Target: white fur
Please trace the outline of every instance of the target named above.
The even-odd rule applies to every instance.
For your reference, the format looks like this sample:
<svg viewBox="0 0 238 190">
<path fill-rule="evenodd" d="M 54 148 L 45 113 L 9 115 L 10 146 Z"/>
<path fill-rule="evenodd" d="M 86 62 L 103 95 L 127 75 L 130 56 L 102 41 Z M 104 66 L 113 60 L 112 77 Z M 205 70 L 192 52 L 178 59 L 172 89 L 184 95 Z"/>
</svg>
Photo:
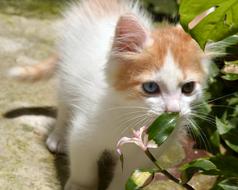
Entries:
<svg viewBox="0 0 238 190">
<path fill-rule="evenodd" d="M 195 91 L 191 95 L 187 96 L 182 93 L 181 88 L 184 83 L 192 81 L 196 81 L 196 76 L 193 76 L 191 72 L 190 75 L 187 75 L 187 78 L 183 78 L 184 76 L 183 72 L 179 67 L 174 58 L 170 50 L 168 50 L 165 60 L 165 62 L 163 66 L 157 74 L 156 79 L 156 81 L 160 81 L 161 93 L 161 97 L 164 104 L 165 105 L 160 107 L 164 107 L 164 111 L 176 112 L 180 112 L 183 114 L 189 114 L 191 110 L 190 109 L 191 105 L 190 104 L 194 102 L 196 99 L 200 99 L 199 95 L 201 94 L 201 86 L 198 82 L 196 85 Z"/>
<path fill-rule="evenodd" d="M 57 123 L 55 128 L 47 140 L 47 144 L 50 150 L 60 152 L 65 152 L 65 140 L 67 140 L 67 151 L 69 155 L 70 163 L 70 177 L 65 187 L 65 190 L 92 190 L 97 188 L 98 179 L 97 172 L 97 161 L 104 150 L 114 151 L 118 140 L 123 136 L 129 134 L 129 128 L 141 127 L 143 123 L 149 123 L 152 121 L 147 117 L 154 111 L 154 107 L 161 108 L 155 99 L 148 99 L 140 101 L 129 101 L 122 96 L 107 84 L 106 78 L 107 64 L 112 64 L 108 58 L 112 45 L 116 24 L 121 15 L 132 13 L 136 16 L 144 27 L 150 29 L 151 25 L 150 19 L 145 16 L 144 12 L 139 9 L 138 5 L 134 5 L 128 1 L 122 1 L 120 11 L 116 11 L 113 15 L 98 18 L 95 14 L 93 10 L 88 9 L 87 1 L 83 1 L 82 5 L 74 5 L 70 11 L 66 14 L 66 19 L 62 29 L 62 42 L 59 44 L 60 48 L 61 61 L 58 75 L 60 80 L 59 89 L 59 98 L 60 103 Z M 145 157 L 141 150 L 129 146 L 124 149 L 125 158 L 125 171 L 122 173 L 120 166 L 117 163 L 114 179 L 107 190 L 123 190 L 127 178 L 133 169 L 148 166 L 150 162 Z M 169 75 L 175 75 L 175 79 L 171 79 L 167 85 L 174 89 L 176 88 L 176 78 L 180 75 L 173 63 L 170 53 L 167 57 L 164 71 Z M 169 76 L 161 76 L 164 81 Z M 177 73 L 171 72 L 170 69 L 175 69 Z M 99 4 L 99 0 L 94 0 Z M 164 108 L 158 112 L 163 112 Z"/>
<path fill-rule="evenodd" d="M 196 76 L 191 73 L 184 79 L 184 75 L 182 70 L 180 69 L 173 56 L 169 49 L 165 58 L 164 63 L 162 67 L 159 71 L 154 71 L 154 73 L 143 78 L 146 81 L 155 81 L 159 84 L 161 92 L 160 96 L 153 96 L 145 100 L 146 104 L 147 105 L 143 105 L 150 108 L 150 112 L 158 114 L 158 115 L 166 111 L 171 112 L 181 112 L 182 115 L 188 115 L 191 111 L 191 104 L 201 99 L 202 88 L 201 84 L 197 83 L 194 91 L 191 95 L 187 96 L 182 93 L 181 88 L 184 83 L 197 80 Z"/>
<path fill-rule="evenodd" d="M 60 152 L 65 152 L 65 139 L 67 128 L 63 125 L 69 125 L 70 129 L 67 142 L 67 148 L 70 160 L 70 178 L 65 188 L 66 190 L 81 189 L 96 189 L 97 183 L 97 161 L 104 150 L 115 150 L 116 144 L 125 128 L 122 122 L 127 118 L 126 115 L 139 110 L 136 108 L 132 109 L 128 107 L 128 102 L 124 100 L 119 100 L 113 97 L 113 93 L 105 81 L 104 69 L 108 59 L 108 55 L 112 45 L 116 24 L 122 14 L 133 13 L 146 28 L 150 28 L 150 21 L 136 4 L 129 3 L 125 6 L 126 1 L 122 2 L 122 7 L 119 12 L 115 11 L 115 15 L 99 18 L 94 15 L 94 10 L 84 10 L 88 6 L 86 1 L 79 5 L 74 5 L 70 11 L 66 15 L 66 19 L 62 30 L 62 42 L 59 44 L 62 57 L 58 74 L 60 79 L 59 93 L 60 103 L 58 119 L 55 129 L 50 135 L 47 140 L 47 144 L 50 150 Z M 128 148 L 130 150 L 125 150 L 125 154 L 129 153 L 125 162 L 127 170 L 122 173 L 119 165 L 114 173 L 118 173 L 108 189 L 112 190 L 123 189 L 127 177 L 134 168 L 145 165 L 144 159 L 137 159 L 141 153 L 141 158 L 145 157 L 140 150 Z M 141 117 L 128 123 L 129 124 L 143 118 Z M 138 117 L 137 113 L 132 117 Z"/>
</svg>

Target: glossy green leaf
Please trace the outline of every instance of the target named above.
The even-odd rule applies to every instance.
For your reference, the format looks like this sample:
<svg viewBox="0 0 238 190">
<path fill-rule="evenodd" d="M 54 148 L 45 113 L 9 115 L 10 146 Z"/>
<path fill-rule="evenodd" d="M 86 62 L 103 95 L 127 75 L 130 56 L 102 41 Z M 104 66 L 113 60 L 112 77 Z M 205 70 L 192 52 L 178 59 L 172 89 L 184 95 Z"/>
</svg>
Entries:
<svg viewBox="0 0 238 190">
<path fill-rule="evenodd" d="M 238 152 L 238 128 L 235 128 L 231 123 L 227 121 L 225 122 L 220 119 L 216 118 L 216 124 L 218 131 L 222 138 L 224 140 L 228 147 L 229 147 L 236 152 Z"/>
<path fill-rule="evenodd" d="M 220 135 L 223 135 L 229 132 L 233 127 L 230 123 L 222 121 L 221 119 L 217 118 L 216 119 L 216 124 L 218 131 Z"/>
<path fill-rule="evenodd" d="M 238 138 L 237 140 L 238 134 L 238 129 L 233 129 L 231 130 L 226 134 L 222 136 L 222 137 L 227 145 L 229 147 L 233 150 L 238 153 Z"/>
<path fill-rule="evenodd" d="M 234 60 L 236 61 L 228 61 L 230 62 L 226 61 L 225 64 L 228 65 L 238 65 L 238 60 Z"/>
<path fill-rule="evenodd" d="M 234 105 L 232 106 L 237 105 L 238 105 L 238 93 L 237 93 L 233 95 L 235 96 L 233 97 L 231 97 L 228 101 L 228 105 Z"/>
<path fill-rule="evenodd" d="M 217 184 L 215 185 L 221 190 L 237 190 L 238 188 L 238 178 L 232 177 L 234 178 L 228 178 L 224 180 L 221 181 Z"/>
<path fill-rule="evenodd" d="M 238 74 L 230 73 L 228 74 L 227 74 L 223 76 L 221 77 L 226 80 L 233 81 L 238 80 Z"/>
<path fill-rule="evenodd" d="M 180 15 L 180 20 L 182 25 L 184 29 L 190 33 L 194 39 L 198 42 L 203 50 L 207 42 L 211 40 L 215 42 L 223 39 L 238 32 L 238 0 L 208 0 L 210 1 L 204 0 L 182 0 L 181 2 L 179 11 Z M 200 21 L 193 29 L 189 29 L 188 24 L 199 15 L 210 9 L 211 8 L 215 8 L 215 10 L 207 16 Z"/>
<path fill-rule="evenodd" d="M 213 45 L 209 46 L 209 52 L 216 52 L 216 54 L 224 55 L 224 56 L 228 54 L 236 54 L 238 51 L 238 46 L 237 48 L 238 42 L 238 35 L 233 35 L 231 36 L 230 36 L 226 38 L 225 39 L 215 43 Z M 229 63 L 231 62 L 227 62 L 225 63 Z"/>
<path fill-rule="evenodd" d="M 215 165 L 210 161 L 206 159 L 197 159 L 199 160 L 195 160 L 182 166 L 180 169 L 182 171 L 181 175 L 181 179 L 183 183 L 187 183 L 192 177 L 194 174 L 200 171 L 216 171 L 216 165 Z"/>
<path fill-rule="evenodd" d="M 142 188 L 149 184 L 153 179 L 154 177 L 154 171 L 152 170 L 140 170 L 138 169 L 134 171 L 128 180 L 126 184 L 126 190 L 137 190 Z"/>
<path fill-rule="evenodd" d="M 232 177 L 238 177 L 238 158 L 230 156 L 220 155 L 218 156 L 216 156 L 209 159 L 217 168 L 217 170 L 220 172 L 216 173 L 219 175 L 227 178 Z M 208 173 L 210 172 L 206 173 L 204 174 L 210 174 Z"/>
<path fill-rule="evenodd" d="M 178 118 L 178 113 L 166 113 L 161 115 L 152 123 L 152 124 L 148 129 L 147 133 L 148 133 L 149 140 L 154 140 L 156 144 L 161 145 L 169 136 L 172 133 L 176 126 Z"/>
<path fill-rule="evenodd" d="M 182 171 L 181 176 L 182 182 L 185 183 L 189 181 L 192 177 L 194 174 L 199 172 L 203 174 L 210 175 L 216 175 L 224 177 L 222 178 L 238 177 L 238 158 L 237 158 L 230 156 L 218 155 L 220 156 L 215 156 L 208 159 L 209 158 L 199 159 L 195 160 L 182 166 L 180 169 Z"/>
<path fill-rule="evenodd" d="M 231 139 L 228 140 L 225 140 L 225 143 L 233 150 L 238 153 L 238 144 L 237 139 L 235 143 L 231 142 Z"/>
</svg>

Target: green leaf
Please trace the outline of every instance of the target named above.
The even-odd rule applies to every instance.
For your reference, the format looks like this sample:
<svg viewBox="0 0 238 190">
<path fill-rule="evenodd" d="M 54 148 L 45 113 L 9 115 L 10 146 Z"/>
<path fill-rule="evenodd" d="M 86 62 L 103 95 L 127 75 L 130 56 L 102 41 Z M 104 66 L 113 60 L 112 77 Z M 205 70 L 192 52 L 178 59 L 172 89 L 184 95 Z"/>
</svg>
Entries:
<svg viewBox="0 0 238 190">
<path fill-rule="evenodd" d="M 238 130 L 237 128 L 235 129 L 231 129 L 227 134 L 223 135 L 222 136 L 222 137 L 227 145 L 228 146 L 233 150 L 238 153 L 238 138 L 237 140 L 238 134 Z"/>
<path fill-rule="evenodd" d="M 225 65 L 238 65 L 238 60 L 234 61 L 227 61 L 226 60 Z"/>
<path fill-rule="evenodd" d="M 154 11 L 152 12 L 159 13 L 163 13 L 173 15 L 177 14 L 178 6 L 176 0 L 155 0 L 157 1 L 153 0 L 144 0 L 143 3 L 144 1 L 145 6 L 152 9 Z"/>
<path fill-rule="evenodd" d="M 216 171 L 216 165 L 215 165 L 210 161 L 206 159 L 199 159 L 195 160 L 182 166 L 180 169 L 182 171 L 181 176 L 182 183 L 186 183 L 191 179 L 194 174 L 200 171 Z"/>
<path fill-rule="evenodd" d="M 219 149 L 220 143 L 220 138 L 219 134 L 217 130 L 216 130 L 210 134 L 210 138 L 209 138 L 213 146 L 217 148 L 218 149 Z"/>
<path fill-rule="evenodd" d="M 149 140 L 154 140 L 156 144 L 161 145 L 169 136 L 173 131 L 175 129 L 178 118 L 178 113 L 166 113 L 168 114 L 163 114 L 158 117 L 152 124 L 148 129 L 147 133 L 148 133 Z"/>
<path fill-rule="evenodd" d="M 204 0 L 182 0 L 179 11 L 181 24 L 185 30 L 191 34 L 194 39 L 198 42 L 203 50 L 207 42 L 211 40 L 215 42 L 223 39 L 238 32 L 238 0 L 208 0 L 210 1 Z M 188 24 L 199 15 L 210 9 L 210 8 L 214 7 L 215 11 L 211 13 L 200 21 L 193 29 L 189 29 Z"/>
<path fill-rule="evenodd" d="M 238 48 L 237 46 L 238 42 L 238 35 L 234 35 L 230 36 L 226 38 L 225 39 L 215 43 L 215 44 L 209 47 L 209 52 L 216 52 L 216 54 L 224 55 L 224 56 L 228 54 L 237 54 Z M 225 63 L 229 63 L 231 62 L 227 62 Z"/>
<path fill-rule="evenodd" d="M 229 177 L 238 177 L 238 158 L 230 156 L 218 155 L 220 156 L 216 156 L 209 159 L 215 166 L 216 164 L 217 169 L 219 172 L 217 174 L 224 177 L 228 178 Z M 207 173 L 205 174 L 210 174 L 208 173 Z"/>
<path fill-rule="evenodd" d="M 238 188 L 238 178 L 233 178 L 235 177 L 231 178 L 230 178 L 223 180 L 216 185 L 218 187 L 223 190 L 237 190 Z"/>
<path fill-rule="evenodd" d="M 152 170 L 140 170 L 138 169 L 134 171 L 128 180 L 126 184 L 126 190 L 137 190 L 142 188 L 149 184 L 153 179 L 154 177 L 154 171 Z"/>
<path fill-rule="evenodd" d="M 216 118 L 216 124 L 218 131 L 220 135 L 223 135 L 229 132 L 229 131 L 234 127 L 227 122 L 224 122 L 218 118 Z"/>
<path fill-rule="evenodd" d="M 228 73 L 230 74 L 227 74 L 223 76 L 221 77 L 226 80 L 233 81 L 238 80 L 238 74 L 232 73 Z"/>
<path fill-rule="evenodd" d="M 225 142 L 227 146 L 228 146 L 233 150 L 236 152 L 238 152 L 238 138 L 237 140 L 238 134 L 238 128 L 235 128 L 232 124 L 227 121 L 223 121 L 217 118 L 216 119 L 216 124 L 218 131 L 222 138 Z"/>
<path fill-rule="evenodd" d="M 238 93 L 237 93 L 233 96 L 235 97 L 230 98 L 228 101 L 228 105 L 238 105 Z"/>
<path fill-rule="evenodd" d="M 194 174 L 199 172 L 206 175 L 217 175 L 222 177 L 225 178 L 235 177 L 236 179 L 238 176 L 238 159 L 234 157 L 230 156 L 219 155 L 217 156 L 211 157 L 210 159 L 206 158 L 200 159 L 195 160 L 182 166 L 180 169 L 182 171 L 181 175 L 181 179 L 183 183 L 187 183 L 192 177 Z"/>
</svg>

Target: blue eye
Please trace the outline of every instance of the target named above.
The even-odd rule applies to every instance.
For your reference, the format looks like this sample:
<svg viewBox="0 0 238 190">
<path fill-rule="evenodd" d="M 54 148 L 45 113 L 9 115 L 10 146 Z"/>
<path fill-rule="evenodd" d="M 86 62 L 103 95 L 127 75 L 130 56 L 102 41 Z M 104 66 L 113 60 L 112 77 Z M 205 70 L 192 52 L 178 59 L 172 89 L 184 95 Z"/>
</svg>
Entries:
<svg viewBox="0 0 238 190">
<path fill-rule="evenodd" d="M 150 94 L 156 94 L 160 92 L 160 90 L 159 86 L 156 82 L 150 81 L 152 82 L 147 82 L 142 84 L 142 87 L 145 93 Z"/>
</svg>

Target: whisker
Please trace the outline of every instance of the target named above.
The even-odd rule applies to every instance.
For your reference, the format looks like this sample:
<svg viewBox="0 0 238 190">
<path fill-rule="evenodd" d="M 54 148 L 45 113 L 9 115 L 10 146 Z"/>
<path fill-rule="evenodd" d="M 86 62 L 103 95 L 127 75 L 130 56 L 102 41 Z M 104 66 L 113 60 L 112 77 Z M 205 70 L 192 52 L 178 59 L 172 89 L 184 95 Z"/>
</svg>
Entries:
<svg viewBox="0 0 238 190">
<path fill-rule="evenodd" d="M 214 117 L 212 114 L 211 116 L 206 113 L 201 112 L 197 111 L 192 111 L 189 113 L 195 114 L 201 116 L 203 116 L 209 119 L 214 119 Z"/>
<path fill-rule="evenodd" d="M 234 92 L 229 94 L 213 99 L 208 101 L 206 101 L 206 103 L 210 103 L 221 99 L 226 98 L 230 96 L 234 95 L 238 92 Z M 204 105 L 204 101 L 203 103 L 198 104 L 194 104 L 196 105 L 191 107 L 194 108 Z"/>
<path fill-rule="evenodd" d="M 76 104 L 74 104 L 73 107 L 83 112 L 83 113 L 87 113 L 87 111 L 81 107 Z"/>
<path fill-rule="evenodd" d="M 122 128 L 120 127 L 124 125 L 126 126 L 129 122 L 136 120 L 134 119 L 139 119 L 146 116 L 148 114 L 144 114 L 137 116 L 129 119 L 125 121 L 122 121 L 122 123 L 118 125 L 118 128 Z"/>
<path fill-rule="evenodd" d="M 191 125 L 191 128 L 189 129 L 193 130 L 196 137 L 195 141 L 197 139 L 198 139 L 200 144 L 202 144 L 206 147 L 204 148 L 209 151 L 210 149 L 211 151 L 211 148 L 208 140 L 206 136 L 206 135 L 196 123 L 196 122 L 191 119 L 188 119 L 187 117 L 187 119 Z"/>
<path fill-rule="evenodd" d="M 129 109 L 127 110 L 132 109 L 136 109 L 149 110 L 149 108 L 136 106 L 117 106 L 119 107 L 114 107 L 104 110 L 107 111 L 111 111 L 118 110 Z"/>
<path fill-rule="evenodd" d="M 215 121 L 213 120 L 215 119 L 208 118 L 204 116 L 199 115 L 191 113 L 191 115 L 198 118 L 208 122 L 209 123 L 213 125 L 216 125 Z"/>
<path fill-rule="evenodd" d="M 144 111 L 136 111 L 134 112 L 125 113 L 118 115 L 118 118 L 117 116 L 116 121 L 123 119 L 127 119 L 128 117 L 128 119 L 135 115 L 138 115 L 142 113 L 145 114 L 147 113 Z"/>
<path fill-rule="evenodd" d="M 122 130 L 121 135 L 124 135 L 124 132 L 125 134 L 127 130 L 130 129 L 135 129 L 136 126 L 140 124 L 141 123 L 140 127 L 141 126 L 142 127 L 143 126 L 145 121 L 146 121 L 147 118 L 145 117 L 146 118 L 142 118 L 137 121 L 134 123 L 130 123 L 126 128 Z M 134 127 L 131 127 L 131 124 L 135 125 L 134 126 Z"/>
</svg>

